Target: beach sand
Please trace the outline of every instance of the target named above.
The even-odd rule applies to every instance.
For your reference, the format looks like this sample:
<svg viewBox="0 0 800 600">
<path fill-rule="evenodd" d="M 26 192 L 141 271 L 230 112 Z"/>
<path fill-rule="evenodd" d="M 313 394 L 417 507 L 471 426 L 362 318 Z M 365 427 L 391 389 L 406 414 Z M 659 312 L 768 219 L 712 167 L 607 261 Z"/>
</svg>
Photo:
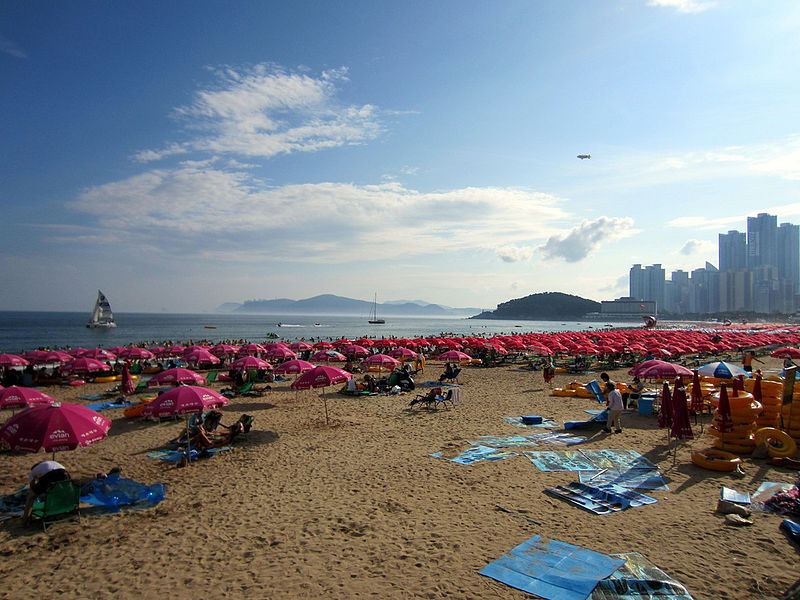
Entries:
<svg viewBox="0 0 800 600">
<path fill-rule="evenodd" d="M 107 440 L 57 457 L 74 475 L 89 475 L 120 465 L 124 476 L 149 484 L 162 481 L 167 487 L 166 499 L 154 508 L 99 515 L 53 524 L 45 534 L 38 525 L 23 529 L 20 518 L 0 523 L 0 597 L 14 599 L 60 596 L 70 598 L 399 598 L 519 599 L 531 596 L 478 574 L 484 566 L 536 534 L 606 553 L 638 552 L 686 586 L 695 599 L 777 599 L 800 575 L 798 551 L 778 528 L 782 516 L 756 513 L 752 527 L 728 527 L 714 510 L 722 485 L 752 493 L 762 481 L 794 482 L 797 474 L 745 457 L 745 478 L 703 470 L 691 464 L 691 451 L 708 447 L 713 440 L 707 433 L 679 445 L 676 466 L 655 416 L 624 415 L 624 433 L 610 435 L 593 428 L 581 449 L 634 449 L 659 465 L 671 491 L 652 492 L 658 503 L 607 515 L 593 515 L 543 493 L 543 489 L 578 479 L 575 472 L 541 472 L 524 456 L 466 466 L 428 456 L 437 450 L 453 455 L 481 435 L 517 435 L 540 431 L 514 428 L 502 417 L 535 414 L 571 421 L 589 418 L 582 410 L 600 407 L 593 399 L 552 397 L 544 388 L 541 375 L 509 367 L 465 369 L 461 374 L 462 400 L 453 410 L 408 410 L 409 395 L 354 398 L 327 392 L 332 425 L 326 425 L 319 390 L 296 393 L 280 382 L 261 398 L 235 398 L 224 410 L 226 424 L 245 412 L 255 416 L 254 429 L 232 450 L 183 468 L 145 455 L 177 435 L 184 423 L 126 421 L 121 408 L 103 412 L 114 420 Z M 8 493 L 25 483 L 29 467 L 50 455 L 3 454 L 0 460 L 0 491 Z M 92 384 L 51 388 L 52 395 L 65 401 L 104 390 L 110 384 Z M 430 362 L 417 382 L 438 379 L 441 365 Z M 556 376 L 555 385 L 595 378 L 595 374 Z M 615 371 L 611 378 L 629 382 L 626 372 Z M 779 360 L 766 359 L 770 369 L 780 369 Z"/>
</svg>

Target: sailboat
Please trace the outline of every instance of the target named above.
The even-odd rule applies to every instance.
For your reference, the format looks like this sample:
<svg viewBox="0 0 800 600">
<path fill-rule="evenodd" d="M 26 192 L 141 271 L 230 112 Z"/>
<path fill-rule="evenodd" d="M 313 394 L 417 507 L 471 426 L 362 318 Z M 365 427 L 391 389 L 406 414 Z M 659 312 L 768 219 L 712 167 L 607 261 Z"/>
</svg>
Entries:
<svg viewBox="0 0 800 600">
<path fill-rule="evenodd" d="M 87 328 L 113 328 L 117 326 L 107 297 L 98 289 L 98 295 L 90 318 L 86 325 Z"/>
<path fill-rule="evenodd" d="M 374 299 L 372 307 L 370 313 L 370 317 L 367 323 L 374 324 L 384 324 L 385 320 L 377 317 L 377 294 L 376 292 Z"/>
</svg>

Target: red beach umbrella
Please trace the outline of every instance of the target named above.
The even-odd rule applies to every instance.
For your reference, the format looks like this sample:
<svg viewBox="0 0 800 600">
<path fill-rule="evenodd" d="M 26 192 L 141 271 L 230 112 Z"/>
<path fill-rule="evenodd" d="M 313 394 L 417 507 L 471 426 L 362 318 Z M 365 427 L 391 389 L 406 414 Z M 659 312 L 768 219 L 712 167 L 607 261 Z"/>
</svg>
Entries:
<svg viewBox="0 0 800 600">
<path fill-rule="evenodd" d="M 131 395 L 135 390 L 135 389 L 128 365 L 127 363 L 122 366 L 121 387 L 121 392 L 123 396 Z"/>
<path fill-rule="evenodd" d="M 399 347 L 390 351 L 388 354 L 392 357 L 402 361 L 411 360 L 417 357 L 419 355 L 411 349 L 404 347 Z"/>
<path fill-rule="evenodd" d="M 333 350 L 323 350 L 312 355 L 309 360 L 314 363 L 321 362 L 344 362 L 348 359 L 342 354 Z"/>
<path fill-rule="evenodd" d="M 726 384 L 722 384 L 720 390 L 720 397 L 718 406 L 716 410 L 717 426 L 721 433 L 731 433 L 733 430 L 733 424 L 729 399 Z"/>
<path fill-rule="evenodd" d="M 342 353 L 349 357 L 361 358 L 366 357 L 370 355 L 370 351 L 366 348 L 360 345 L 355 344 L 351 344 L 346 346 L 342 349 Z"/>
<path fill-rule="evenodd" d="M 681 376 L 692 376 L 692 371 L 685 367 L 672 363 L 663 362 L 661 363 L 652 365 L 638 373 L 638 376 L 642 378 L 653 379 L 662 379 L 673 378 Z"/>
<path fill-rule="evenodd" d="M 104 361 L 117 359 L 117 355 L 111 351 L 101 348 L 96 348 L 89 350 L 82 355 L 86 358 L 91 358 Z"/>
<path fill-rule="evenodd" d="M 206 383 L 205 377 L 191 370 L 183 368 L 172 368 L 161 372 L 153 376 L 147 383 L 148 388 L 161 385 L 171 385 L 176 386 L 181 384 L 196 385 Z"/>
<path fill-rule="evenodd" d="M 658 422 L 659 428 L 666 428 L 671 429 L 673 417 L 672 413 L 673 403 L 668 383 L 665 381 L 663 385 L 660 408 L 658 418 Z"/>
<path fill-rule="evenodd" d="M 0 391 L 0 409 L 10 409 L 25 408 L 42 404 L 50 404 L 57 401 L 56 399 L 36 389 L 16 386 L 11 386 Z"/>
<path fill-rule="evenodd" d="M 267 351 L 266 358 L 274 360 L 289 360 L 297 358 L 297 354 L 291 350 L 287 348 L 280 347 L 276 347 Z"/>
<path fill-rule="evenodd" d="M 673 420 L 670 435 L 679 440 L 695 439 L 691 428 L 687 402 L 685 387 L 676 385 L 673 395 Z"/>
<path fill-rule="evenodd" d="M 157 418 L 192 414 L 201 412 L 207 408 L 227 405 L 228 399 L 211 389 L 200 386 L 187 385 L 174 388 L 160 395 L 143 409 L 143 415 Z"/>
<path fill-rule="evenodd" d="M 696 368 L 693 372 L 691 400 L 691 411 L 695 413 L 701 413 L 704 407 L 702 392 L 700 384 L 699 374 Z"/>
<path fill-rule="evenodd" d="M 37 364 L 64 363 L 72 361 L 74 357 L 66 352 L 56 351 L 47 352 L 43 355 L 40 355 L 32 361 Z"/>
<path fill-rule="evenodd" d="M 316 349 L 321 350 L 331 349 L 335 346 L 329 342 L 321 341 L 316 343 L 312 346 Z"/>
<path fill-rule="evenodd" d="M 202 364 L 220 364 L 220 359 L 209 351 L 204 349 L 196 349 L 186 353 L 182 358 L 189 364 L 195 365 Z"/>
<path fill-rule="evenodd" d="M 785 347 L 774 351 L 770 355 L 771 357 L 784 358 L 800 358 L 800 349 L 787 347 Z"/>
<path fill-rule="evenodd" d="M 148 349 L 137 347 L 126 348 L 126 349 L 119 353 L 118 357 L 128 360 L 146 360 L 155 358 L 155 354 Z"/>
<path fill-rule="evenodd" d="M 289 349 L 298 352 L 302 352 L 314 350 L 314 346 L 306 342 L 298 341 L 289 344 Z"/>
<path fill-rule="evenodd" d="M 52 452 L 70 450 L 100 441 L 104 438 L 111 424 L 109 419 L 82 405 L 55 402 L 55 403 L 31 407 L 11 417 L 0 429 L 0 439 L 4 440 L 14 451 L 37 452 L 41 450 Z"/>
</svg>

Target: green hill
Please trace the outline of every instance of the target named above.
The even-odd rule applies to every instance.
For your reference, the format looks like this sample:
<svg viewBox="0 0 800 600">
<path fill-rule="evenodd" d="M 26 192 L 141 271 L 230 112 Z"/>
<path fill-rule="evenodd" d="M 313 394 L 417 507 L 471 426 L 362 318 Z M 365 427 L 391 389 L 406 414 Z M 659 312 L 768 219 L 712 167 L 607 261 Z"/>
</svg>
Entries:
<svg viewBox="0 0 800 600">
<path fill-rule="evenodd" d="M 495 311 L 486 311 L 471 318 L 509 320 L 581 320 L 587 313 L 600 311 L 600 302 L 558 292 L 546 292 L 533 294 L 523 298 L 511 300 L 498 305 Z"/>
</svg>

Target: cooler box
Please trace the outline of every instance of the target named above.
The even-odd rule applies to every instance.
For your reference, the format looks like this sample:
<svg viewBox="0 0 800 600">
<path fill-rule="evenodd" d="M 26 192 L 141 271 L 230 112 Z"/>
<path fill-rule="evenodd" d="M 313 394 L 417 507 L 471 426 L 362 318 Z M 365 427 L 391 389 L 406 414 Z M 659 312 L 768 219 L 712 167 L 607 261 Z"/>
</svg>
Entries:
<svg viewBox="0 0 800 600">
<path fill-rule="evenodd" d="M 541 424 L 543 421 L 543 417 L 534 415 L 521 416 L 521 421 L 525 424 L 531 425 L 536 424 Z"/>
<path fill-rule="evenodd" d="M 642 395 L 638 400 L 638 410 L 639 414 L 644 415 L 653 415 L 653 406 L 655 398 L 651 396 L 646 396 Z"/>
</svg>

